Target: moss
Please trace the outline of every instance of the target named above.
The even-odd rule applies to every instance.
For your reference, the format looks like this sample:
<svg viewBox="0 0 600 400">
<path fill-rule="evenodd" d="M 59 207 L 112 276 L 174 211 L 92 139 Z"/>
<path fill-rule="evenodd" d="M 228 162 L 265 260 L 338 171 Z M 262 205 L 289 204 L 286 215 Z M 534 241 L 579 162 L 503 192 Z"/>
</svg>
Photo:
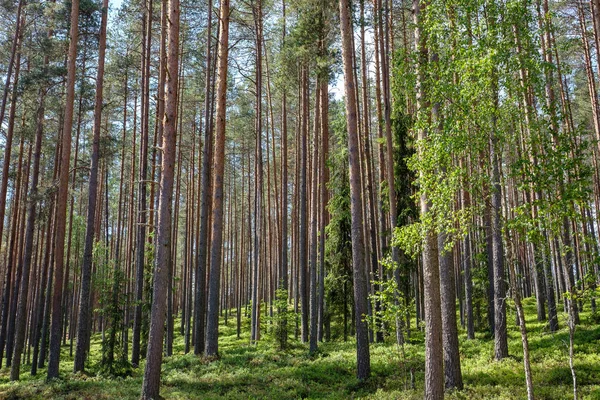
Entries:
<svg viewBox="0 0 600 400">
<path fill-rule="evenodd" d="M 249 334 L 246 330 L 237 339 L 235 325 L 231 323 L 227 326 L 222 323 L 220 333 L 220 359 L 213 361 L 183 353 L 183 337 L 176 336 L 173 356 L 163 359 L 161 395 L 168 399 L 294 399 L 301 398 L 324 399 L 422 399 L 424 368 L 423 334 L 414 331 L 411 342 L 402 349 L 397 347 L 390 337 L 387 343 L 371 345 L 372 378 L 365 382 L 360 382 L 355 378 L 356 358 L 354 341 L 342 342 L 320 343 L 320 352 L 313 356 L 308 355 L 308 346 L 294 341 L 290 334 L 288 349 L 280 351 L 277 344 L 266 337 L 256 345 L 250 345 Z M 44 369 L 35 377 L 29 376 L 29 366 L 24 364 L 21 382 L 9 382 L 9 370 L 0 370 L 0 399 L 139 399 L 144 365 L 134 371 L 131 377 L 112 379 L 100 376 L 96 366 L 101 357 L 101 336 L 96 334 L 92 339 L 88 374 L 72 374 L 73 361 L 65 347 L 61 364 L 61 379 L 46 384 Z M 493 361 L 493 342 L 486 333 L 477 333 L 476 339 L 468 341 L 463 330 L 460 334 L 461 361 L 465 387 L 463 391 L 448 393 L 448 399 L 520 399 L 526 397 L 520 336 L 513 319 L 509 318 L 509 346 L 511 357 L 501 362 Z M 530 345 L 535 393 L 537 398 L 550 399 L 562 399 L 572 397 L 571 377 L 568 362 L 568 333 L 565 327 L 566 315 L 560 315 L 561 330 L 553 335 L 536 318 L 534 299 L 526 299 L 525 303 Z M 592 321 L 586 313 L 582 313 L 582 325 L 576 328 L 576 367 L 580 397 L 587 399 L 600 399 L 600 327 Z M 411 370 L 414 377 L 414 390 L 411 381 Z"/>
</svg>

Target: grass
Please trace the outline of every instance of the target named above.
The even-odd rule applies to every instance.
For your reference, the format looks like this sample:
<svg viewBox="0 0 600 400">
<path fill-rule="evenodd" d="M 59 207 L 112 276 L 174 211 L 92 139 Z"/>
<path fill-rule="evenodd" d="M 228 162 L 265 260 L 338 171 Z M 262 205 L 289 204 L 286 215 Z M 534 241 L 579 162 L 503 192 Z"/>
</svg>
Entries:
<svg viewBox="0 0 600 400">
<path fill-rule="evenodd" d="M 235 319 L 230 319 L 229 325 L 220 327 L 220 360 L 209 362 L 191 354 L 183 355 L 183 339 L 178 335 L 174 344 L 174 356 L 164 359 L 161 378 L 161 395 L 169 399 L 285 399 L 307 398 L 316 399 L 421 399 L 423 395 L 424 365 L 423 336 L 421 332 L 414 332 L 409 344 L 405 345 L 403 359 L 399 348 L 391 342 L 371 345 L 372 377 L 363 384 L 355 378 L 355 343 L 338 341 L 320 344 L 320 350 L 315 356 L 309 356 L 308 347 L 290 338 L 290 347 L 285 351 L 279 351 L 273 340 L 266 336 L 256 345 L 249 345 L 249 332 L 244 332 L 240 340 L 236 338 Z M 61 364 L 61 379 L 49 383 L 45 382 L 45 370 L 41 370 L 37 377 L 30 377 L 28 366 L 23 366 L 21 382 L 9 382 L 9 370 L 3 368 L 0 372 L 0 399 L 137 399 L 140 394 L 143 372 L 143 366 L 133 372 L 132 377 L 111 379 L 93 374 L 100 356 L 100 336 L 93 337 L 90 374 L 72 374 L 73 361 L 65 347 Z M 511 357 L 501 362 L 493 362 L 493 342 L 487 333 L 477 333 L 475 340 L 467 341 L 465 331 L 460 332 L 461 361 L 465 390 L 447 394 L 449 399 L 524 399 L 526 394 L 520 333 L 514 323 L 514 313 L 509 313 L 509 349 Z M 560 315 L 561 330 L 554 334 L 548 333 L 544 323 L 536 322 L 535 299 L 526 299 L 524 303 L 527 317 L 535 395 L 539 399 L 561 399 L 572 398 L 572 384 L 568 361 L 566 315 Z M 589 313 L 583 312 L 581 325 L 577 327 L 575 344 L 576 354 L 575 364 L 580 399 L 600 399 L 600 326 L 592 321 Z M 415 389 L 411 388 L 410 370 L 414 373 Z"/>
</svg>

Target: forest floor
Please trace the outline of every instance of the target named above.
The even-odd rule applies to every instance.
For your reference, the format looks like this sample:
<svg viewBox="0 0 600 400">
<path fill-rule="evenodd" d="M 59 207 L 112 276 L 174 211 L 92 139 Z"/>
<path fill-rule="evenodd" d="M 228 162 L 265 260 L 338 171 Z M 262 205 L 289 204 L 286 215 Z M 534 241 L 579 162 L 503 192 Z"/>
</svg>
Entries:
<svg viewBox="0 0 600 400">
<path fill-rule="evenodd" d="M 355 377 L 356 360 L 354 342 L 334 341 L 330 343 L 320 343 L 320 352 L 314 356 L 308 356 L 308 347 L 290 337 L 288 351 L 279 351 L 272 338 L 266 336 L 256 345 L 249 345 L 248 322 L 240 339 L 236 337 L 235 318 L 230 318 L 227 327 L 223 322 L 220 328 L 220 359 L 212 362 L 198 358 L 191 354 L 183 355 L 183 339 L 177 335 L 174 347 L 174 355 L 165 359 L 162 371 L 161 395 L 168 399 L 288 399 L 303 398 L 336 399 L 360 398 L 371 399 L 422 399 L 424 379 L 424 349 L 422 332 L 415 333 L 402 350 L 392 343 L 371 344 L 372 377 L 365 383 L 359 383 Z M 139 399 L 144 368 L 135 369 L 131 377 L 111 379 L 94 374 L 100 357 L 100 335 L 93 338 L 89 374 L 72 374 L 73 358 L 68 356 L 68 345 L 65 349 L 61 363 L 61 379 L 46 384 L 44 368 L 35 378 L 29 375 L 29 366 L 23 366 L 21 382 L 9 382 L 9 371 L 4 367 L 0 372 L 0 399 L 38 398 L 45 399 Z M 460 333 L 460 351 L 465 390 L 448 394 L 449 399 L 526 399 L 525 379 L 523 371 L 521 338 L 512 311 L 509 315 L 509 348 L 511 357 L 500 362 L 493 361 L 493 341 L 487 333 L 476 333 L 476 339 L 468 341 L 463 329 Z M 568 360 L 568 333 L 565 313 L 559 316 L 561 331 L 551 335 L 542 323 L 536 322 L 535 299 L 526 299 L 525 303 L 531 355 L 534 388 L 537 399 L 562 399 L 573 398 L 572 381 Z M 582 323 L 577 328 L 575 339 L 575 366 L 580 399 L 600 399 L 600 324 L 594 322 L 587 311 L 581 314 Z M 414 372 L 415 389 L 411 388 L 410 369 Z"/>
</svg>

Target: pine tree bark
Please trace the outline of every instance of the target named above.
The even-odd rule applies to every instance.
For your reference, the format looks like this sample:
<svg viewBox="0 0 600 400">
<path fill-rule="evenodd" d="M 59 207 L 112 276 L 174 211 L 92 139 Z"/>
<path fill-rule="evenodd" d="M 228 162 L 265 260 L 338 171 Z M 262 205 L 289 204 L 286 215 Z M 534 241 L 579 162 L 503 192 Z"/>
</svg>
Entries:
<svg viewBox="0 0 600 400">
<path fill-rule="evenodd" d="M 62 148 L 59 177 L 59 183 L 56 204 L 57 209 L 56 220 L 56 234 L 54 246 L 54 276 L 50 334 L 50 354 L 47 373 L 47 379 L 58 378 L 59 372 L 62 320 L 62 298 L 63 286 L 64 246 L 66 226 L 66 213 L 69 185 L 69 171 L 71 148 L 71 133 L 73 125 L 73 108 L 75 93 L 76 65 L 77 57 L 79 9 L 79 0 L 73 0 L 71 4 L 70 38 L 68 58 L 65 108 L 61 144 Z"/>
<path fill-rule="evenodd" d="M 307 290 L 308 286 L 307 281 L 308 262 L 307 257 L 308 250 L 307 241 L 308 222 L 307 209 L 307 167 L 308 135 L 308 115 L 309 111 L 308 98 L 308 76 L 307 65 L 301 66 L 301 109 L 300 148 L 298 149 L 300 153 L 299 171 L 300 177 L 297 189 L 298 193 L 299 210 L 298 247 L 298 265 L 299 291 L 301 306 L 301 336 L 303 344 L 308 341 L 308 331 L 309 327 L 308 316 L 309 303 L 308 299 Z"/>
<path fill-rule="evenodd" d="M 22 277 L 20 285 L 16 318 L 16 331 L 13 357 L 11 367 L 11 381 L 19 380 L 22 353 L 26 338 L 26 334 L 25 330 L 26 326 L 30 275 L 33 251 L 38 195 L 38 187 L 40 167 L 41 151 L 43 136 L 44 117 L 46 88 L 42 87 L 39 91 L 39 105 L 37 110 L 35 144 L 31 187 L 29 190 L 27 213 L 27 217 L 23 255 L 21 262 Z M 46 66 L 48 62 L 47 55 L 44 60 Z M 15 84 L 18 79 L 15 76 Z"/>
<path fill-rule="evenodd" d="M 313 147 L 312 151 L 314 159 L 312 166 L 312 172 L 311 215 L 310 242 L 310 263 L 309 267 L 310 285 L 310 324 L 309 347 L 310 353 L 315 353 L 318 349 L 318 335 L 317 324 L 318 320 L 317 293 L 317 269 L 318 243 L 317 239 L 319 206 L 320 202 L 319 195 L 319 153 L 320 117 L 321 98 L 320 94 L 321 90 L 320 80 L 317 78 L 315 98 L 315 107 L 314 112 L 315 114 L 313 136 Z"/>
<path fill-rule="evenodd" d="M 217 90 L 216 97 L 217 103 L 216 108 L 215 143 L 213 163 L 214 168 L 213 185 L 212 222 L 212 237 L 210 253 L 210 274 L 211 278 L 209 282 L 205 355 L 209 356 L 218 356 L 218 337 L 220 270 L 222 249 L 223 219 L 223 183 L 225 151 L 226 106 L 229 34 L 229 0 L 222 0 L 220 13 L 219 54 L 217 62 L 218 68 Z"/>
<path fill-rule="evenodd" d="M 2 100 L 0 107 L 0 125 L 3 125 L 9 91 L 10 93 L 11 81 L 13 68 L 16 69 L 14 80 L 17 81 L 19 73 L 20 63 L 19 49 L 22 41 L 22 35 L 21 31 L 22 21 L 21 15 L 25 0 L 19 0 L 17 7 L 16 20 L 17 25 L 14 33 L 10 59 L 7 65 L 6 77 Z M 2 175 L 2 180 L 0 188 L 0 251 L 2 246 L 2 240 L 6 207 L 6 200 L 8 184 L 13 135 L 7 134 L 4 145 L 5 147 Z M 14 97 L 16 93 L 16 84 L 13 84 L 12 92 Z M 15 57 L 19 57 L 19 61 L 15 63 Z M 3 358 L 0 352 L 0 360 Z M 6 290 L 2 292 L 5 294 Z"/>
<path fill-rule="evenodd" d="M 52 219 L 50 214 L 46 223 L 46 230 L 45 234 L 47 238 L 45 242 L 45 247 L 40 267 L 40 281 L 38 293 L 35 304 L 33 309 L 35 313 L 36 322 L 32 329 L 32 335 L 31 339 L 33 348 L 33 353 L 31 365 L 31 375 L 33 376 L 37 375 L 38 364 L 38 360 L 40 352 L 40 343 L 44 318 L 44 310 L 46 291 L 48 272 L 49 257 L 51 245 L 50 233 L 52 232 Z M 41 119 L 43 123 L 43 111 L 41 114 L 38 108 L 38 123 Z M 40 99 L 40 108 L 44 103 L 43 99 Z"/>
<path fill-rule="evenodd" d="M 24 177 L 28 176 L 26 171 L 29 161 L 23 159 L 27 157 L 25 150 L 25 144 L 24 135 L 21 136 L 19 145 L 17 167 L 16 165 L 15 194 L 12 203 L 10 227 L 8 242 L 7 263 L 7 270 L 13 271 L 12 275 L 10 288 L 11 292 L 10 299 L 8 320 L 6 334 L 6 354 L 7 366 L 10 367 L 12 360 L 15 329 L 15 322 L 19 291 L 18 290 L 21 279 L 21 275 L 20 264 L 17 260 L 19 257 L 21 245 L 23 218 L 23 198 L 25 193 L 23 189 L 27 184 L 23 185 Z M 9 130 L 14 129 L 14 114 L 9 120 Z"/>
<path fill-rule="evenodd" d="M 281 212 L 282 235 L 281 242 L 281 286 L 283 290 L 288 290 L 288 256 L 289 252 L 288 247 L 288 140 L 287 117 L 287 94 L 284 88 L 282 95 L 281 116 L 281 177 L 282 181 L 281 188 L 282 193 Z M 285 45 L 286 28 L 285 24 L 286 16 L 285 12 L 287 3 L 283 0 L 282 4 L 283 16 L 283 25 L 282 30 L 283 32 L 282 45 Z"/>
<path fill-rule="evenodd" d="M 356 341 L 357 345 L 357 376 L 360 381 L 368 378 L 370 374 L 370 363 L 369 340 L 367 323 L 364 319 L 368 311 L 367 302 L 367 285 L 365 269 L 365 246 L 362 228 L 363 224 L 362 213 L 362 197 L 360 179 L 360 170 L 358 120 L 356 92 L 356 84 L 353 71 L 353 59 L 354 49 L 352 45 L 353 28 L 351 24 L 349 4 L 348 0 L 339 0 L 340 20 L 340 29 L 342 41 L 342 54 L 345 90 L 346 116 L 348 135 L 349 161 L 350 167 L 351 215 L 352 261 L 353 265 Z"/>
<path fill-rule="evenodd" d="M 134 367 L 138 367 L 140 358 L 142 325 L 144 317 L 143 313 L 144 269 L 146 253 L 147 189 L 148 162 L 149 102 L 150 49 L 151 45 L 152 15 L 152 0 L 147 0 L 147 11 L 142 25 L 143 37 L 142 41 L 141 74 L 141 124 L 139 158 L 139 180 L 136 241 L 135 274 L 135 303 L 133 327 L 132 350 L 131 362 Z"/>
<path fill-rule="evenodd" d="M 259 286 L 260 272 L 266 260 L 263 258 L 261 253 L 263 240 L 263 203 L 264 177 L 262 143 L 262 49 L 263 42 L 262 33 L 262 0 L 258 0 L 252 6 L 253 10 L 255 34 L 255 64 L 255 103 L 255 133 L 256 137 L 255 148 L 255 165 L 256 169 L 255 194 L 255 214 L 254 251 L 254 257 L 252 287 L 251 341 L 253 342 L 259 339 L 260 335 L 260 301 Z"/>
<path fill-rule="evenodd" d="M 320 92 L 321 96 L 321 134 L 320 181 L 320 225 L 319 248 L 318 297 L 318 332 L 319 340 L 323 341 L 325 333 L 325 326 L 327 317 L 325 307 L 325 290 L 324 286 L 325 280 L 325 251 L 326 229 L 328 222 L 328 217 L 327 202 L 328 196 L 327 187 L 329 180 L 329 171 L 327 166 L 329 142 L 329 128 L 328 124 L 329 104 L 328 83 L 326 79 L 322 79 Z"/>
<path fill-rule="evenodd" d="M 81 269 L 81 283 L 77 330 L 77 340 L 74 364 L 74 372 L 83 371 L 85 366 L 90 337 L 90 327 L 91 273 L 93 257 L 93 248 L 95 231 L 94 220 L 96 213 L 96 206 L 98 187 L 98 173 L 100 138 L 103 96 L 104 67 L 105 61 L 108 0 L 103 0 L 102 14 L 99 41 L 98 66 L 96 80 L 96 87 L 92 149 L 87 207 L 87 220 L 84 249 L 83 262 Z"/>
<path fill-rule="evenodd" d="M 12 143 L 14 135 L 15 114 L 17 103 L 17 91 L 19 79 L 21 60 L 21 46 L 23 37 L 19 32 L 21 28 L 17 27 L 13 51 L 16 51 L 16 59 L 12 55 L 9 71 L 12 69 L 12 64 L 15 64 L 15 76 L 12 86 L 11 103 L 6 138 L 0 195 L 0 250 L 2 245 L 2 233 L 4 225 L 4 217 L 6 209 L 6 200 L 9 177 L 9 171 L 11 163 Z M 9 350 L 11 349 L 10 332 L 11 321 L 14 320 L 15 315 L 11 311 L 11 306 L 15 300 L 17 282 L 13 282 L 14 271 L 13 270 L 14 262 L 11 263 L 13 252 L 9 241 L 9 248 L 7 254 L 8 260 L 5 270 L 4 285 L 2 295 L 2 313 L 0 333 L 0 368 L 2 364 L 3 353 L 6 345 L 7 355 L 7 364 L 10 364 L 12 355 Z M 10 74 L 6 80 L 5 97 L 7 96 L 10 84 Z M 24 24 L 24 18 L 20 16 L 20 9 L 17 14 L 19 15 L 18 25 Z M 5 102 L 6 98 L 3 98 L 3 103 L 2 107 L 5 107 Z M 17 215 L 16 208 L 12 215 Z M 2 114 L 5 110 L 1 110 Z"/>
<path fill-rule="evenodd" d="M 373 282 L 379 282 L 377 250 L 377 219 L 375 211 L 375 195 L 374 191 L 371 150 L 370 125 L 370 114 L 368 92 L 368 75 L 365 38 L 365 11 L 364 0 L 360 0 L 360 58 L 361 64 L 360 68 L 361 74 L 361 93 L 363 121 L 363 129 L 361 141 L 364 141 L 364 186 L 368 194 L 365 212 L 368 218 L 367 236 L 369 240 L 369 245 L 368 260 L 370 267 L 367 271 L 367 275 Z M 377 321 L 374 326 L 375 336 L 376 342 L 383 342 L 383 331 L 377 328 L 381 325 L 377 317 Z M 375 308 L 371 315 L 377 316 L 380 309 L 380 303 L 377 299 L 374 303 Z M 373 293 L 379 292 L 379 284 L 373 283 Z"/>
<path fill-rule="evenodd" d="M 162 159 L 158 215 L 156 259 L 154 269 L 153 293 L 149 337 L 141 399 L 158 399 L 159 392 L 161 367 L 163 352 L 164 326 L 166 318 L 166 299 L 172 252 L 171 248 L 172 236 L 172 206 L 176 157 L 176 148 L 179 78 L 179 27 L 180 9 L 179 0 L 162 0 L 168 4 L 163 7 L 163 13 L 168 13 L 168 24 L 167 65 L 166 82 L 159 83 L 166 85 L 165 113 L 162 119 L 163 126 Z"/>
<path fill-rule="evenodd" d="M 197 356 L 203 353 L 205 344 L 206 294 L 206 279 L 208 248 L 209 203 L 212 196 L 210 173 L 213 143 L 211 110 L 212 98 L 212 53 L 211 49 L 212 35 L 212 0 L 209 0 L 207 14 L 207 33 L 205 83 L 204 116 L 204 143 L 202 155 L 200 202 L 199 216 L 200 220 L 198 250 L 196 256 L 196 284 L 194 296 L 194 333 L 195 339 L 194 352 Z"/>
</svg>

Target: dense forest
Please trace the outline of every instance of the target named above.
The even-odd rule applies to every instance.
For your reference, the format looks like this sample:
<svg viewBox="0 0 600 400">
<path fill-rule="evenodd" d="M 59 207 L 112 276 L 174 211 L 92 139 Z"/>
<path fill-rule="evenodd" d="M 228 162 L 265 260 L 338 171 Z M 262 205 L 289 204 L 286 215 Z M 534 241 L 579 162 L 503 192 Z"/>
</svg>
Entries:
<svg viewBox="0 0 600 400">
<path fill-rule="evenodd" d="M 600 398 L 600 191 L 600 0 L 1 0 L 0 5 L 0 300 L 0 398 L 427 398 Z"/>
</svg>

